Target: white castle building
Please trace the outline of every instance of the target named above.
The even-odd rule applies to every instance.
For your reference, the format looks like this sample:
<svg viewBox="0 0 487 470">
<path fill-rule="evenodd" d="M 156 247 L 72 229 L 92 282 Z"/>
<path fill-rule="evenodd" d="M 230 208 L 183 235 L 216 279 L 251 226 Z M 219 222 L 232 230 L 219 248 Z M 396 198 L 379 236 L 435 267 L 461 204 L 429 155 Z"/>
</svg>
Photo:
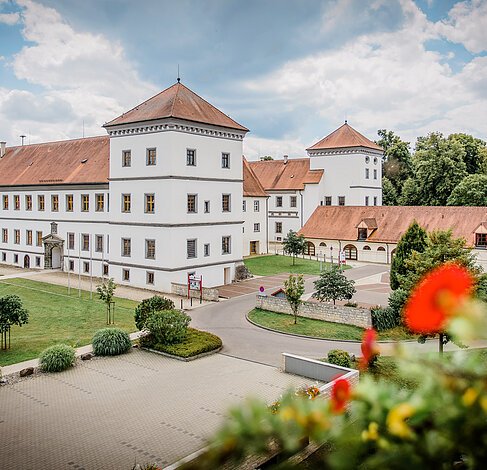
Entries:
<svg viewBox="0 0 487 470">
<path fill-rule="evenodd" d="M 233 281 L 236 265 L 242 261 L 243 189 L 242 164 L 242 143 L 247 130 L 179 82 L 105 125 L 108 136 L 12 147 L 1 144 L 0 157 L 0 262 L 26 267 L 61 268 L 78 273 L 113 277 L 117 283 L 170 291 L 172 282 L 186 283 L 188 274 L 203 276 L 204 286 L 215 286 Z"/>
</svg>

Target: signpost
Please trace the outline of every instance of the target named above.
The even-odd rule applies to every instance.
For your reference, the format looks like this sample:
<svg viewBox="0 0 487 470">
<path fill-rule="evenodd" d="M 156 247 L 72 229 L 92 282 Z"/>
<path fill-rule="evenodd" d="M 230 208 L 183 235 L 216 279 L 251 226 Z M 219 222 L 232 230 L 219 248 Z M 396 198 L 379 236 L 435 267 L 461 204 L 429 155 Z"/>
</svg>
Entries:
<svg viewBox="0 0 487 470">
<path fill-rule="evenodd" d="M 200 295 L 200 303 L 202 303 L 202 276 L 197 276 L 194 274 L 192 275 L 188 274 L 188 299 L 191 299 L 191 291 L 199 291 Z"/>
<path fill-rule="evenodd" d="M 340 251 L 339 256 L 339 260 L 340 270 L 342 270 L 342 265 L 346 264 L 346 260 L 345 253 L 344 251 Z"/>
</svg>

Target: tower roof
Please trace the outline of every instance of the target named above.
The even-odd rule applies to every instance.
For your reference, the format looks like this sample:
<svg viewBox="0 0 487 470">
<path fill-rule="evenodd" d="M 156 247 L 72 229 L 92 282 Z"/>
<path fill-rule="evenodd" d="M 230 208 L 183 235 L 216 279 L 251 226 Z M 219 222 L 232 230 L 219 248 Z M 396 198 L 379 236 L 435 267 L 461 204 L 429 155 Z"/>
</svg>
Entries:
<svg viewBox="0 0 487 470">
<path fill-rule="evenodd" d="M 353 128 L 345 121 L 345 123 L 337 129 L 306 150 L 318 150 L 355 147 L 363 147 L 371 149 L 383 151 L 382 147 L 379 146 L 361 134 Z"/>
<path fill-rule="evenodd" d="M 175 118 L 229 128 L 247 132 L 249 130 L 238 123 L 209 103 L 178 81 L 175 84 L 111 121 L 105 124 L 104 127 L 109 127 L 122 124 L 134 123 L 166 118 Z"/>
</svg>

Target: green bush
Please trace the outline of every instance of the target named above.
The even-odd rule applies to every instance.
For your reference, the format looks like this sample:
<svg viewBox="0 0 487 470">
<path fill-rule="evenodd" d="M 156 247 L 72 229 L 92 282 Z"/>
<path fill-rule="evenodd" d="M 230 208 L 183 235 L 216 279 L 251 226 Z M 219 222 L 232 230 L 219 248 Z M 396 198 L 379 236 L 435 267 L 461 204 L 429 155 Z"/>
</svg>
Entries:
<svg viewBox="0 0 487 470">
<path fill-rule="evenodd" d="M 408 298 L 408 294 L 403 288 L 399 288 L 391 292 L 388 300 L 388 304 L 389 308 L 391 308 L 397 319 L 396 321 L 399 326 L 402 322 L 402 310 Z"/>
<path fill-rule="evenodd" d="M 375 330 L 379 332 L 385 331 L 394 328 L 399 325 L 397 314 L 390 306 L 385 308 L 378 308 L 371 310 L 371 315 L 372 325 Z"/>
<path fill-rule="evenodd" d="M 46 372 L 60 372 L 72 366 L 75 362 L 75 349 L 65 344 L 57 344 L 46 349 L 40 354 L 39 361 L 41 369 Z"/>
<path fill-rule="evenodd" d="M 169 310 L 173 310 L 175 307 L 174 303 L 169 299 L 157 295 L 147 299 L 143 300 L 135 309 L 135 322 L 138 329 L 141 330 L 145 327 L 146 319 L 152 314 L 159 311 Z"/>
<path fill-rule="evenodd" d="M 131 347 L 131 342 L 128 333 L 118 328 L 105 328 L 97 331 L 94 336 L 92 341 L 94 354 L 100 356 L 112 356 L 126 353 Z"/>
<path fill-rule="evenodd" d="M 149 331 L 155 342 L 167 345 L 182 342 L 186 337 L 188 325 L 191 319 L 186 313 L 178 310 L 163 310 L 165 311 L 155 312 L 148 316 L 145 322 L 145 326 Z"/>
<path fill-rule="evenodd" d="M 349 368 L 351 367 L 351 361 L 350 356 L 348 352 L 343 350 L 330 350 L 328 353 L 327 357 L 327 361 L 328 363 L 336 365 Z"/>
</svg>

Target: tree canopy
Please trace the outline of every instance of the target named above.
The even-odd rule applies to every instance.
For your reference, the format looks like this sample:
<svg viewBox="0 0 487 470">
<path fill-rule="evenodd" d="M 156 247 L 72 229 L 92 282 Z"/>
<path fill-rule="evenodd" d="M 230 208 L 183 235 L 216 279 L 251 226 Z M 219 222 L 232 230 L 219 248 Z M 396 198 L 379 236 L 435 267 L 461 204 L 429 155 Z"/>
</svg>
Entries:
<svg viewBox="0 0 487 470">
<path fill-rule="evenodd" d="M 483 174 L 473 174 L 467 176 L 456 186 L 447 200 L 447 204 L 453 206 L 487 206 L 487 175 Z"/>
<path fill-rule="evenodd" d="M 302 235 L 298 235 L 294 230 L 289 230 L 287 235 L 283 241 L 283 248 L 285 253 L 292 255 L 293 265 L 295 264 L 295 257 L 300 254 L 304 253 L 305 243 L 305 237 Z"/>
<path fill-rule="evenodd" d="M 355 292 L 354 281 L 349 279 L 340 271 L 338 266 L 332 266 L 330 270 L 326 270 L 321 273 L 319 279 L 313 283 L 316 290 L 313 294 L 313 297 L 321 301 L 328 301 L 332 300 L 335 306 L 336 300 L 350 300 Z"/>
<path fill-rule="evenodd" d="M 29 315 L 27 311 L 23 306 L 21 298 L 16 295 L 7 295 L 7 296 L 0 298 L 0 333 L 2 336 L 2 343 L 5 350 L 7 347 L 7 333 L 13 325 L 21 326 L 24 324 L 28 323 Z"/>
<path fill-rule="evenodd" d="M 294 315 L 294 323 L 297 323 L 298 310 L 301 303 L 301 298 L 305 291 L 303 275 L 296 275 L 290 274 L 289 278 L 285 282 L 284 287 L 285 287 L 284 291 L 286 296 L 286 298 L 290 305 Z"/>
</svg>

